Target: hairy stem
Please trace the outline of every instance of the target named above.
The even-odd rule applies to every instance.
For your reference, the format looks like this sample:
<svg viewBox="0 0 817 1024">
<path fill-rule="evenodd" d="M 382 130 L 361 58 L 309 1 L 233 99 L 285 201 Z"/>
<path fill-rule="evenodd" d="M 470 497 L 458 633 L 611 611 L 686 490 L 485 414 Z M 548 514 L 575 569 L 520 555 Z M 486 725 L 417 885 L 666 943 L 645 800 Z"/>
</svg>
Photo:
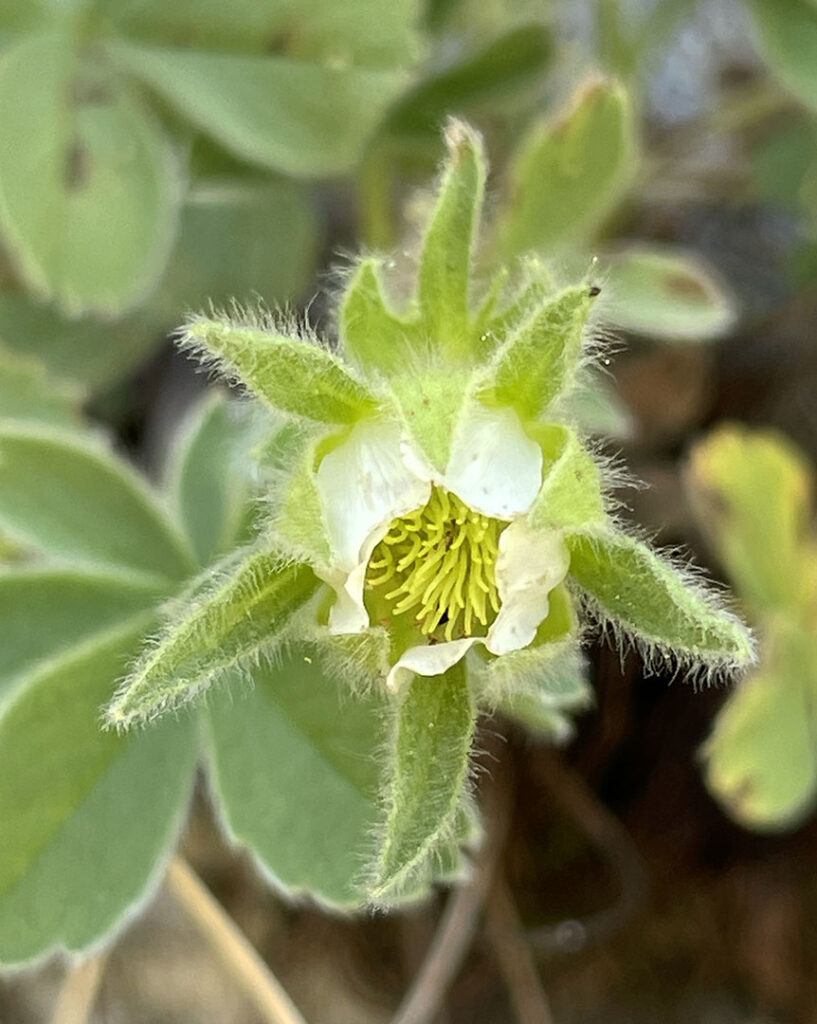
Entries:
<svg viewBox="0 0 817 1024">
<path fill-rule="evenodd" d="M 171 864 L 167 876 L 167 887 L 195 924 L 258 1011 L 265 1024 L 306 1024 L 305 1020 L 277 979 L 255 949 L 192 869 L 183 859 L 176 857 Z"/>
</svg>

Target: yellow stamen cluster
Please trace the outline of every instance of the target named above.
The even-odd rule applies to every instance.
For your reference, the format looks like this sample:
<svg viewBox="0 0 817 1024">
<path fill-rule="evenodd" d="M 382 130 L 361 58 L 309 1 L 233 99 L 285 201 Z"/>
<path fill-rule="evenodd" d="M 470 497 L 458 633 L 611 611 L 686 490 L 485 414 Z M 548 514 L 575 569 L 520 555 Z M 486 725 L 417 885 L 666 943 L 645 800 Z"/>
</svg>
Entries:
<svg viewBox="0 0 817 1024">
<path fill-rule="evenodd" d="M 375 549 L 367 567 L 366 582 L 370 588 L 389 587 L 384 595 L 386 600 L 393 603 L 392 614 L 412 613 L 422 632 L 430 637 L 440 626 L 445 640 L 481 634 L 500 610 L 495 572 L 499 535 L 507 524 L 470 510 L 455 494 L 435 487 L 426 506 L 406 516 L 393 521 L 387 534 Z"/>
</svg>

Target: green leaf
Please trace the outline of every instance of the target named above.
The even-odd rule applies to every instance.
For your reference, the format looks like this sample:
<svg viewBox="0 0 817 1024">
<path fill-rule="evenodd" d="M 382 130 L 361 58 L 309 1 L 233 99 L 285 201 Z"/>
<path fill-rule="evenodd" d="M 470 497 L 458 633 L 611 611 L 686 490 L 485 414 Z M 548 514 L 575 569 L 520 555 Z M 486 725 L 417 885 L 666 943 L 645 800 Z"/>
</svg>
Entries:
<svg viewBox="0 0 817 1024">
<path fill-rule="evenodd" d="M 477 51 L 470 53 L 452 65 L 423 79 L 403 96 L 391 110 L 384 127 L 390 134 L 414 137 L 436 135 L 440 124 L 447 115 L 454 114 L 462 116 L 487 105 L 501 102 L 534 82 L 548 68 L 553 56 L 553 43 L 549 29 L 540 23 L 534 22 L 512 28 Z"/>
<path fill-rule="evenodd" d="M 483 200 L 486 169 L 481 138 L 464 123 L 452 120 L 447 126 L 445 136 L 449 153 L 436 203 L 422 247 L 418 280 L 418 298 L 423 330 L 428 342 L 455 358 L 467 352 L 469 328 L 469 282 L 472 250 L 475 243 Z"/>
<path fill-rule="evenodd" d="M 518 331 L 534 309 L 540 309 L 555 290 L 549 270 L 535 257 L 527 257 L 522 260 L 522 282 L 517 287 L 511 299 L 484 321 L 482 312 L 475 325 L 478 338 L 477 345 L 487 353 L 506 341 L 510 335 Z"/>
<path fill-rule="evenodd" d="M 79 428 L 81 424 L 80 409 L 81 395 L 78 389 L 60 382 L 49 380 L 44 365 L 36 359 L 15 354 L 0 346 L 0 420 L 32 421 L 60 426 L 66 428 Z"/>
<path fill-rule="evenodd" d="M 609 216 L 631 182 L 636 164 L 632 109 L 627 94 L 621 85 L 603 80 L 591 80 L 579 88 L 569 108 L 554 121 L 536 124 L 524 139 L 511 164 L 507 200 L 500 226 L 501 248 L 506 258 L 531 250 L 548 251 L 570 244 L 578 244 L 588 239 Z"/>
<path fill-rule="evenodd" d="M 514 687 L 499 695 L 496 704 L 498 710 L 525 727 L 538 737 L 557 744 L 567 743 L 576 731 L 570 714 L 587 709 L 593 703 L 593 692 L 587 679 L 586 667 L 573 648 L 542 662 L 542 671 L 536 680 L 529 680 L 526 685 Z"/>
<path fill-rule="evenodd" d="M 532 310 L 522 324 L 497 350 L 487 370 L 481 392 L 483 399 L 491 403 L 514 406 L 524 420 L 533 420 L 542 415 L 555 399 L 571 386 L 581 357 L 587 323 L 596 293 L 594 289 L 582 284 L 565 289 Z"/>
<path fill-rule="evenodd" d="M 123 573 L 92 574 L 72 569 L 37 568 L 33 569 L 11 569 L 0 573 L 0 631 L 4 639 L 0 651 L 0 690 L 7 688 L 41 662 L 50 662 L 97 632 L 104 631 L 139 611 L 150 609 L 163 594 L 155 586 Z"/>
<path fill-rule="evenodd" d="M 411 344 L 416 337 L 416 324 L 401 319 L 389 309 L 387 301 L 383 293 L 378 274 L 379 260 L 370 258 L 361 262 L 344 293 L 340 309 L 340 335 L 344 351 L 359 364 L 376 368 L 388 373 L 404 370 L 416 357 L 416 345 Z"/>
<path fill-rule="evenodd" d="M 54 298 L 69 313 L 91 310 L 115 313 L 139 301 L 155 282 L 167 259 L 174 233 L 181 184 L 170 147 L 158 127 L 116 80 L 102 77 L 97 68 L 82 65 L 67 36 L 45 35 L 26 37 L 0 55 L 0 116 L 6 141 L 0 152 L 0 222 L 10 253 L 30 287 L 43 298 Z"/>
<path fill-rule="evenodd" d="M 231 839 L 251 849 L 263 872 L 280 888 L 291 895 L 307 893 L 332 906 L 350 908 L 362 904 L 358 881 L 379 811 L 378 799 L 381 786 L 379 753 L 385 737 L 384 705 L 377 696 L 354 697 L 334 678 L 328 677 L 299 647 L 281 665 L 253 670 L 253 687 L 247 692 L 218 693 L 207 715 L 213 793 L 219 814 Z"/>
<path fill-rule="evenodd" d="M 321 177 L 347 172 L 355 165 L 364 143 L 403 84 L 405 78 L 399 71 L 367 69 L 278 57 L 238 55 L 140 47 L 120 43 L 113 47 L 113 56 L 183 115 L 238 157 L 294 177 Z"/>
<path fill-rule="evenodd" d="M 772 431 L 751 431 L 735 425 L 721 427 L 693 449 L 685 479 L 701 526 L 714 543 L 717 553 L 740 594 L 758 613 L 802 606 L 809 595 L 805 588 L 807 582 L 802 572 L 804 548 L 812 534 L 814 476 L 804 456 L 782 435 Z"/>
<path fill-rule="evenodd" d="M 208 358 L 215 357 L 224 371 L 233 375 L 273 409 L 328 423 L 352 423 L 377 409 L 378 399 L 329 350 L 309 341 L 248 326 L 235 326 L 230 323 L 196 317 L 185 329 L 181 344 Z"/>
<path fill-rule="evenodd" d="M 142 618 L 49 665 L 31 679 L 4 708 L 0 722 L 0 819 L 3 823 L 3 841 L 0 845 L 0 961 L 7 965 L 26 962 L 60 948 L 76 953 L 90 949 L 119 930 L 154 890 L 177 836 L 192 786 L 195 763 L 195 733 L 189 720 L 177 720 L 124 738 L 99 730 L 98 711 L 148 621 Z"/>
<path fill-rule="evenodd" d="M 817 661 L 815 657 L 813 634 L 805 632 L 796 635 L 790 630 L 778 630 L 763 643 L 764 663 L 734 691 L 716 719 L 712 733 L 702 748 L 707 784 L 731 818 L 749 828 L 774 831 L 796 825 L 812 809 L 817 798 Z"/>
<path fill-rule="evenodd" d="M 54 306 L 40 305 L 19 294 L 0 292 L 0 338 L 5 346 L 22 356 L 39 358 L 56 378 L 77 384 L 84 389 L 97 391 L 122 378 L 143 360 L 149 351 L 161 341 L 161 331 L 135 316 L 112 322 L 92 317 L 70 318 L 61 315 Z"/>
<path fill-rule="evenodd" d="M 267 302 L 281 305 L 302 295 L 314 269 L 318 239 L 315 211 L 304 189 L 288 181 L 254 181 L 236 178 L 209 180 L 198 184 L 189 195 L 182 213 L 178 242 L 158 293 L 150 300 L 151 318 L 163 317 L 167 324 L 175 326 L 181 311 L 205 307 L 209 302 L 218 307 L 234 300 L 251 305 L 255 304 L 259 295 Z"/>
<path fill-rule="evenodd" d="M 573 431 L 560 425 L 548 425 L 539 429 L 536 436 L 542 447 L 545 458 L 544 478 L 542 486 L 528 514 L 530 524 L 541 529 L 554 528 L 578 529 L 604 523 L 606 517 L 599 470 L 589 453 Z"/>
<path fill-rule="evenodd" d="M 387 814 L 378 861 L 369 889 L 369 898 L 376 903 L 389 903 L 412 887 L 414 877 L 426 868 L 430 859 L 450 840 L 453 826 L 466 791 L 476 715 L 462 661 L 439 677 L 416 676 L 410 684 L 397 712 L 390 749 L 391 778 L 387 800 Z"/>
<path fill-rule="evenodd" d="M 262 656 L 270 655 L 281 642 L 287 624 L 320 585 L 309 566 L 286 564 L 275 552 L 238 553 L 203 575 L 190 591 L 181 595 L 159 635 L 134 664 L 105 712 L 108 723 L 120 729 L 157 716 L 192 700 L 217 679 L 233 669 L 248 669 Z"/>
<path fill-rule="evenodd" d="M 736 309 L 734 300 L 709 266 L 701 259 L 670 248 L 636 246 L 614 255 L 609 266 L 606 287 L 612 295 L 605 312 L 619 328 L 651 338 L 681 342 L 704 342 L 720 337 L 735 325 Z"/>
<path fill-rule="evenodd" d="M 0 527 L 14 539 L 42 550 L 59 559 L 78 565 L 127 567 L 164 580 L 185 578 L 195 566 L 182 537 L 142 479 L 101 445 L 33 425 L 8 423 L 0 425 Z"/>
<path fill-rule="evenodd" d="M 181 429 L 170 469 L 168 487 L 179 510 L 179 516 L 198 561 L 203 566 L 247 539 L 253 511 L 251 500 L 254 490 L 250 450 L 254 431 L 246 406 L 230 402 L 219 392 L 210 392 L 194 407 Z"/>
<path fill-rule="evenodd" d="M 320 63 L 353 64 L 390 68 L 406 63 L 414 54 L 418 5 L 415 0 L 392 0 L 387 5 L 375 0 L 346 0 L 342 5 L 333 0 L 295 0 L 285 3 L 274 0 L 236 0 L 227 7 L 218 0 L 177 0 L 171 5 L 162 0 L 105 0 L 106 11 L 123 36 L 160 44 L 181 45 L 198 49 L 286 56 Z"/>
<path fill-rule="evenodd" d="M 763 56 L 782 83 L 810 108 L 817 108 L 817 65 L 813 57 L 817 51 L 817 8 L 808 0 L 748 0 L 748 7 L 753 15 L 759 47 Z"/>
<path fill-rule="evenodd" d="M 752 664 L 756 658 L 752 638 L 740 620 L 722 608 L 714 595 L 692 576 L 677 569 L 639 541 L 617 532 L 577 535 L 566 537 L 571 557 L 570 574 L 585 592 L 589 609 L 601 620 L 619 628 L 644 645 L 654 655 L 666 657 L 672 654 L 692 668 L 739 668 Z"/>
</svg>

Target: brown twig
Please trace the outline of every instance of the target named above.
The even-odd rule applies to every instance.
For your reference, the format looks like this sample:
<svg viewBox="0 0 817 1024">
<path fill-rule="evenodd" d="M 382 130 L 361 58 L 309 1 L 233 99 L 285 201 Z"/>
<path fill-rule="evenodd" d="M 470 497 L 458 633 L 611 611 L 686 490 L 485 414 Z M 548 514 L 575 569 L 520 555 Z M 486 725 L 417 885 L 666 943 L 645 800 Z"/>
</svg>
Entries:
<svg viewBox="0 0 817 1024">
<path fill-rule="evenodd" d="M 451 894 L 431 945 L 414 981 L 392 1020 L 392 1024 L 428 1024 L 434 1017 L 470 946 L 477 928 L 481 912 L 491 886 L 510 822 L 509 779 L 507 765 L 496 764 L 485 792 L 485 814 L 488 832 L 471 879 L 466 885 Z"/>
<path fill-rule="evenodd" d="M 231 919 L 192 869 L 183 859 L 176 857 L 171 863 L 167 876 L 167 887 L 195 924 L 258 1010 L 265 1024 L 306 1024 L 305 1020 L 274 975 L 244 934 Z"/>
<path fill-rule="evenodd" d="M 59 992 L 51 1020 L 53 1024 L 86 1024 L 93 1009 L 107 962 L 108 954 L 103 953 L 89 958 L 70 968 Z"/>
<path fill-rule="evenodd" d="M 529 944 L 526 940 L 517 909 L 505 877 L 500 872 L 496 879 L 486 905 L 486 922 L 487 930 L 519 1024 L 554 1024 L 548 1000 L 540 979 Z"/>
<path fill-rule="evenodd" d="M 554 925 L 542 926 L 528 931 L 528 940 L 537 952 L 546 954 L 574 952 L 605 941 L 620 930 L 642 906 L 647 892 L 647 876 L 639 853 L 619 819 L 604 806 L 579 773 L 570 768 L 556 752 L 548 752 L 540 761 L 539 781 L 548 791 L 552 800 L 564 814 L 576 823 L 609 864 L 618 880 L 619 896 L 613 905 L 582 919 L 565 920 Z"/>
</svg>

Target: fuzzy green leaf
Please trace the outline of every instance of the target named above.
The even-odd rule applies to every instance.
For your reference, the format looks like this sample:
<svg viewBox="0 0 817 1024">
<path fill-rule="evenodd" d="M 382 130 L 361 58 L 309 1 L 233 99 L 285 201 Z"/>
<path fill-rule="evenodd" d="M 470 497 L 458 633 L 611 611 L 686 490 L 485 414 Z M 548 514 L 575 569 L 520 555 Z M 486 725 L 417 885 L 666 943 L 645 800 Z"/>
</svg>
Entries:
<svg viewBox="0 0 817 1024">
<path fill-rule="evenodd" d="M 389 308 L 378 277 L 379 260 L 368 258 L 361 263 L 344 293 L 340 310 L 340 335 L 345 352 L 362 365 L 374 367 L 388 373 L 403 369 L 413 361 L 412 338 L 415 334 L 415 325 L 400 319 Z"/>
<path fill-rule="evenodd" d="M 181 187 L 170 145 L 155 122 L 116 81 L 81 63 L 69 37 L 52 34 L 27 36 L 5 51 L 0 60 L 0 116 L 6 141 L 0 152 L 0 222 L 9 251 L 31 288 L 44 298 L 54 297 L 68 312 L 91 310 L 115 313 L 139 300 L 159 276 L 171 248 Z"/>
<path fill-rule="evenodd" d="M 817 64 L 814 57 L 817 52 L 817 8 L 808 0 L 748 0 L 748 6 L 754 17 L 760 50 L 773 71 L 780 79 L 800 100 L 813 109 L 817 106 Z"/>
<path fill-rule="evenodd" d="M 524 726 L 537 736 L 557 744 L 569 742 L 575 731 L 571 714 L 588 708 L 593 702 L 593 691 L 586 677 L 586 669 L 572 649 L 543 663 L 543 672 L 539 678 L 500 694 L 496 702 L 497 710 Z"/>
<path fill-rule="evenodd" d="M 686 480 L 701 526 L 713 541 L 719 556 L 742 597 L 760 614 L 782 608 L 797 608 L 810 596 L 803 590 L 808 582 L 802 571 L 804 549 L 812 530 L 814 477 L 806 460 L 783 436 L 770 431 L 751 432 L 738 426 L 723 426 L 696 447 L 691 455 Z"/>
<path fill-rule="evenodd" d="M 58 659 L 29 680 L 3 709 L 0 719 L 0 819 L 3 823 L 3 841 L 0 845 L 0 963 L 24 963 L 59 948 L 78 953 L 95 946 L 119 930 L 154 890 L 178 833 L 194 779 L 196 736 L 190 720 L 176 720 L 124 738 L 99 729 L 98 712 L 148 622 L 144 619 Z"/>
<path fill-rule="evenodd" d="M 531 525 L 541 528 L 579 529 L 603 523 L 606 518 L 599 469 L 586 449 L 573 431 L 560 425 L 547 425 L 536 432 L 545 456 L 544 480 L 542 487 L 528 514 Z"/>
<path fill-rule="evenodd" d="M 586 240 L 610 214 L 630 182 L 635 166 L 635 153 L 632 110 L 628 96 L 620 85 L 600 80 L 593 80 L 581 86 L 569 109 L 554 122 L 536 125 L 524 140 L 511 165 L 508 200 L 501 225 L 501 246 L 506 258 L 529 251 L 547 251 Z"/>
<path fill-rule="evenodd" d="M 122 573 L 92 574 L 68 568 L 13 569 L 0 573 L 0 629 L 4 638 L 0 650 L 0 691 L 30 672 L 33 666 L 61 657 L 64 652 L 96 633 L 110 628 L 138 611 L 150 609 L 164 595 L 154 585 Z"/>
<path fill-rule="evenodd" d="M 369 897 L 377 903 L 389 903 L 412 886 L 413 879 L 448 841 L 465 794 L 476 716 L 464 665 L 460 663 L 441 676 L 432 677 L 416 676 L 409 686 L 396 716 L 390 750 L 390 780 L 385 828 L 381 838 L 381 851 L 369 889 Z"/>
<path fill-rule="evenodd" d="M 185 541 L 143 480 L 100 445 L 42 427 L 8 423 L 0 425 L 0 527 L 14 540 L 38 548 L 63 561 L 95 567 L 114 566 L 140 571 L 161 579 L 184 579 L 195 567 Z"/>
<path fill-rule="evenodd" d="M 567 536 L 567 544 L 571 556 L 570 573 L 586 593 L 590 610 L 600 619 L 622 629 L 656 655 L 669 656 L 670 652 L 692 668 L 738 668 L 754 663 L 755 653 L 751 636 L 740 621 L 721 607 L 713 594 L 688 575 L 683 574 L 641 542 L 619 532 Z"/>
<path fill-rule="evenodd" d="M 634 436 L 636 429 L 633 415 L 613 386 L 610 379 L 598 373 L 589 373 L 581 376 L 576 386 L 560 409 L 568 421 L 577 423 L 583 432 L 593 437 L 611 438 L 617 440 L 628 440 Z"/>
<path fill-rule="evenodd" d="M 639 246 L 630 248 L 612 257 L 605 286 L 611 297 L 605 311 L 618 328 L 651 338 L 679 342 L 703 342 L 720 337 L 734 325 L 736 318 L 735 302 L 711 269 L 700 258 L 667 248 Z"/>
<path fill-rule="evenodd" d="M 203 576 L 188 594 L 182 594 L 159 636 L 133 666 L 106 710 L 107 723 L 120 728 L 150 719 L 193 699 L 228 670 L 247 668 L 276 648 L 291 618 L 313 594 L 320 583 L 307 566 L 282 563 L 281 557 L 275 552 L 256 552 L 239 560 L 234 556 Z"/>
<path fill-rule="evenodd" d="M 524 420 L 536 420 L 572 383 L 580 360 L 586 327 L 595 296 L 592 289 L 584 284 L 565 289 L 533 310 L 517 330 L 500 346 L 487 370 L 481 393 L 485 400 L 496 404 L 513 406 Z"/>
<path fill-rule="evenodd" d="M 181 343 L 206 357 L 215 357 L 224 371 L 235 376 L 274 410 L 299 415 L 316 421 L 330 423 L 352 423 L 377 408 L 378 400 L 329 350 L 307 341 L 251 327 L 235 326 L 227 322 L 197 318 L 187 326 Z"/>
<path fill-rule="evenodd" d="M 319 177 L 348 172 L 358 159 L 362 146 L 403 84 L 404 76 L 399 71 L 345 67 L 333 63 L 275 57 L 141 47 L 120 43 L 111 48 L 116 59 L 187 118 L 238 157 L 294 177 Z"/>
<path fill-rule="evenodd" d="M 252 471 L 249 452 L 253 433 L 246 406 L 228 402 L 220 393 L 209 393 L 192 411 L 181 431 L 170 472 L 169 488 L 178 506 L 181 520 L 199 563 L 204 566 L 236 545 L 247 541 L 251 519 Z"/>
<path fill-rule="evenodd" d="M 423 244 L 418 275 L 418 297 L 423 331 L 429 344 L 455 358 L 466 355 L 469 333 L 469 284 L 472 250 L 475 244 L 483 198 L 486 169 L 481 140 L 470 128 L 458 121 L 451 121 L 446 130 L 446 141 L 449 153 L 436 203 Z"/>
<path fill-rule="evenodd" d="M 486 354 L 506 341 L 510 335 L 515 334 L 535 309 L 540 309 L 554 290 L 552 278 L 546 267 L 537 259 L 530 257 L 522 261 L 523 270 L 522 281 L 516 288 L 512 298 L 497 309 L 493 309 L 487 319 L 482 312 L 475 323 L 478 347 Z M 495 307 L 497 303 L 492 300 L 491 305 Z M 498 284 L 505 278 L 499 277 Z"/>
<path fill-rule="evenodd" d="M 231 839 L 251 849 L 264 874 L 288 894 L 307 893 L 335 907 L 355 907 L 363 901 L 357 883 L 379 810 L 380 772 L 379 750 L 385 738 L 384 702 L 375 696 L 352 697 L 338 679 L 329 677 L 300 648 L 279 665 L 254 670 L 251 690 L 244 685 L 216 695 L 207 717 L 214 794 L 218 812 Z"/>
<path fill-rule="evenodd" d="M 803 818 L 817 800 L 817 663 L 813 634 L 809 632 L 777 629 L 764 643 L 764 664 L 737 688 L 718 715 L 711 735 L 702 748 L 707 784 L 729 815 L 741 824 L 754 829 L 775 830 L 793 826 Z"/>
</svg>

